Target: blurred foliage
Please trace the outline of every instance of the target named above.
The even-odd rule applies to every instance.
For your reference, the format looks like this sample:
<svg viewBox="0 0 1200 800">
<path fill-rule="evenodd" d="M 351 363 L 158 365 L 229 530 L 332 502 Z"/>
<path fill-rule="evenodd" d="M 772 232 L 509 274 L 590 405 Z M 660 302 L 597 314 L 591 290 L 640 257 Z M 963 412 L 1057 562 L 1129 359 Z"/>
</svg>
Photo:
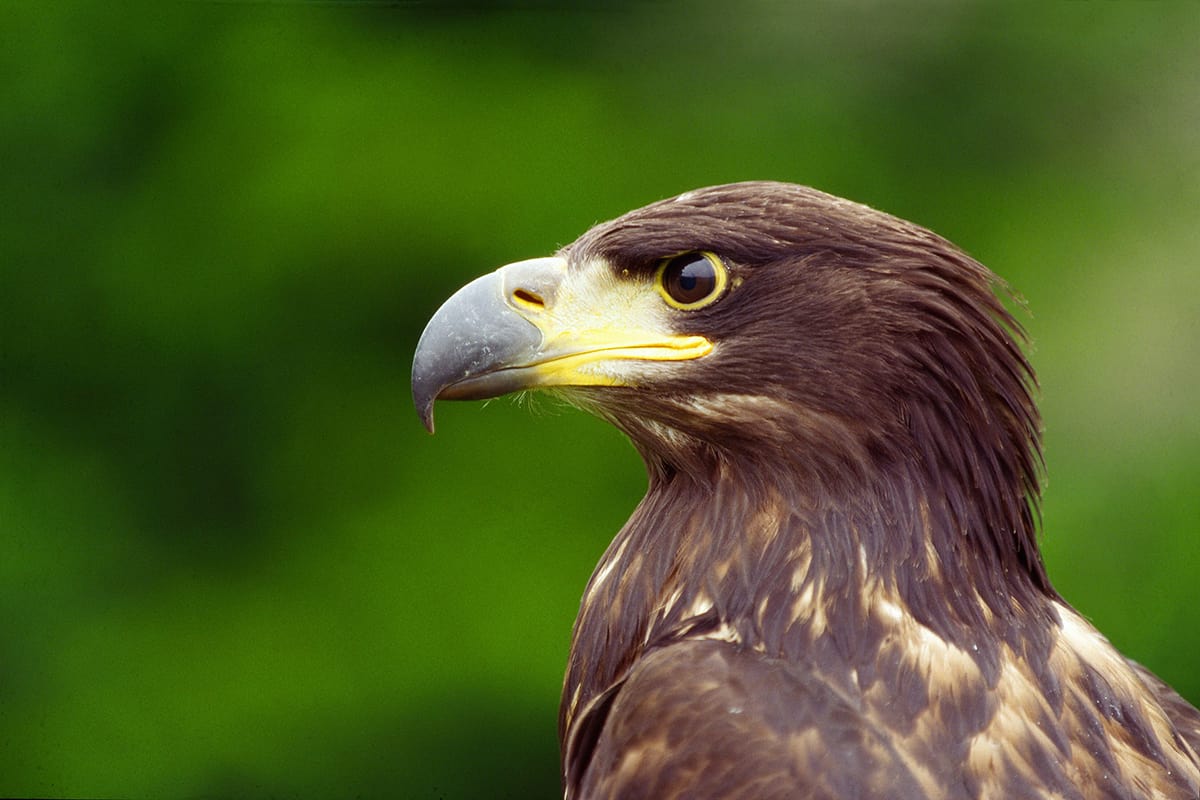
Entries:
<svg viewBox="0 0 1200 800">
<path fill-rule="evenodd" d="M 421 430 L 407 397 L 410 355 L 427 316 L 461 283 L 499 264 L 552 251 L 597 221 L 690 187 L 748 178 L 794 179 L 927 224 L 976 254 L 1027 296 L 1047 419 L 1046 553 L 1059 589 L 1121 647 L 1200 702 L 1200 417 L 1200 142 L 1200 6 L 1189 4 L 738 4 L 606 4 L 568 13 L 549 5 L 463 10 L 432 3 L 190 2 L 148 5 L 8 4 L 0 28 L 0 710 L 0 794 L 147 797 L 551 797 L 559 794 L 554 720 L 570 625 L 590 569 L 645 487 L 634 450 L 600 422 L 547 404 L 442 405 L 436 439 Z"/>
</svg>

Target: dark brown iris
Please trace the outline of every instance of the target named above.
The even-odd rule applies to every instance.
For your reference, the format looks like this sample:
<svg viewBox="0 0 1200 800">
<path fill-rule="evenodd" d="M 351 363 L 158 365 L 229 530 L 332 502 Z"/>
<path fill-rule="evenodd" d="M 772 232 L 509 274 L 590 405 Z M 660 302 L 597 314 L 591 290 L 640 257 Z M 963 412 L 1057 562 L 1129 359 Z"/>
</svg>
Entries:
<svg viewBox="0 0 1200 800">
<path fill-rule="evenodd" d="M 687 308 L 699 307 L 715 297 L 722 287 L 723 282 L 721 273 L 714 257 L 698 252 L 691 252 L 672 257 L 664 264 L 660 278 L 662 289 L 668 298 L 680 307 Z"/>
</svg>

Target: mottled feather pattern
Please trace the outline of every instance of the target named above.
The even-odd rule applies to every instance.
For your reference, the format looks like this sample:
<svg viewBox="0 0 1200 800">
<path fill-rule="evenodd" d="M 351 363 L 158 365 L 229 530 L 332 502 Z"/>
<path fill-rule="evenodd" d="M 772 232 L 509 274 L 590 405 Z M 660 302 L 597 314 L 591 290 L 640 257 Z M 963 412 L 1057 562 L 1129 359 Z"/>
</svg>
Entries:
<svg viewBox="0 0 1200 800">
<path fill-rule="evenodd" d="M 677 319 L 678 332 L 705 335 L 717 344 L 706 359 L 663 367 L 648 385 L 569 388 L 562 395 L 614 424 L 629 436 L 648 464 L 648 493 L 605 554 L 582 597 L 564 687 L 560 724 L 567 798 L 1200 798 L 1200 714 L 1144 668 L 1127 661 L 1057 595 L 1044 569 L 1036 540 L 1042 452 L 1033 372 L 1021 349 L 1023 334 L 997 295 L 999 279 L 955 246 L 919 226 L 802 186 L 750 182 L 690 192 L 595 227 L 561 253 L 572 264 L 605 262 L 616 279 L 646 278 L 666 256 L 697 249 L 718 254 L 731 273 L 728 297 Z"/>
</svg>

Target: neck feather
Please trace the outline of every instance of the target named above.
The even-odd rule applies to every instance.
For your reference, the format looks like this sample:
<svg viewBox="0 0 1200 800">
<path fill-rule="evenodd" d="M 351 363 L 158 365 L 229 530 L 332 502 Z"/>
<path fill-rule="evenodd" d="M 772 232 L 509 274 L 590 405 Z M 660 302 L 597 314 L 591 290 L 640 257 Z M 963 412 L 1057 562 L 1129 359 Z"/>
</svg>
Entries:
<svg viewBox="0 0 1200 800">
<path fill-rule="evenodd" d="M 934 634 L 973 653 L 984 673 L 997 669 L 1001 642 L 1017 649 L 1029 635 L 1029 619 L 1049 621 L 1053 591 L 1032 572 L 1013 568 L 992 548 L 978 546 L 970 524 L 983 524 L 961 514 L 973 504 L 947 486 L 930 487 L 913 468 L 888 470 L 854 490 L 832 491 L 827 485 L 798 486 L 780 478 L 788 472 L 772 468 L 732 467 L 720 458 L 711 460 L 708 475 L 675 472 L 663 464 L 651 465 L 651 484 L 647 495 L 602 558 L 585 591 L 575 628 L 560 717 L 561 731 L 598 696 L 617 682 L 645 651 L 682 638 L 719 638 L 774 656 L 845 665 L 868 663 L 883 634 L 874 623 L 881 611 L 909 614 Z"/>
</svg>

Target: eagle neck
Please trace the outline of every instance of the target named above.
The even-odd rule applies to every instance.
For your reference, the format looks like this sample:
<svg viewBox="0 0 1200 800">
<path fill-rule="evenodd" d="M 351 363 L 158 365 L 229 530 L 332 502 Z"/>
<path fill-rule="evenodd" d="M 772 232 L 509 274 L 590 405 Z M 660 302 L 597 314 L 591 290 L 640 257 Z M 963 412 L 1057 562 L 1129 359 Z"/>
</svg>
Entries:
<svg viewBox="0 0 1200 800">
<path fill-rule="evenodd" d="M 797 485 L 786 480 L 787 472 L 768 465 L 732 470 L 729 465 L 715 460 L 707 477 L 653 468 L 648 493 L 605 553 L 587 587 L 575 626 L 559 726 L 565 736 L 574 718 L 621 680 L 644 652 L 683 639 L 721 639 L 780 658 L 823 663 L 828 670 L 849 673 L 859 664 L 870 663 L 884 636 L 879 614 L 906 614 L 938 636 L 974 654 L 985 674 L 997 670 L 999 643 L 1028 640 L 1030 620 L 1050 622 L 1051 598 L 1026 575 L 1008 572 L 971 545 L 954 515 L 960 499 L 930 490 L 917 477 L 901 471 L 885 474 L 874 483 L 836 491 L 819 484 Z"/>
</svg>

